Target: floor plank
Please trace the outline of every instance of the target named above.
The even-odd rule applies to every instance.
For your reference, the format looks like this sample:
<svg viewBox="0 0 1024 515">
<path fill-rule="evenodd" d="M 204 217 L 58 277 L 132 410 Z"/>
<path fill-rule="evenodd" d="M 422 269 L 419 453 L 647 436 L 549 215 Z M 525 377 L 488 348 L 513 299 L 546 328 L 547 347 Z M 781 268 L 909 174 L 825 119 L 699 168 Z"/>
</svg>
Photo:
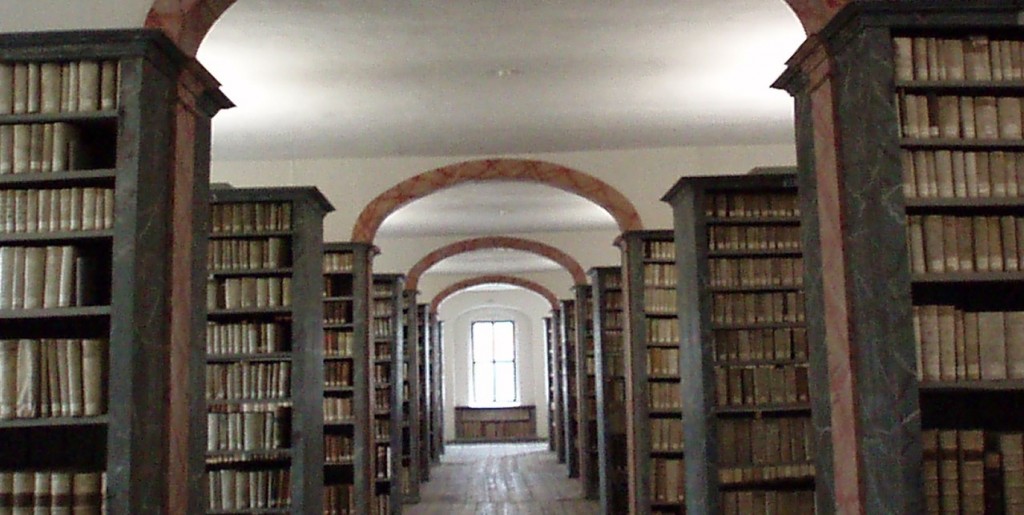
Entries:
<svg viewBox="0 0 1024 515">
<path fill-rule="evenodd" d="M 404 507 L 404 513 L 414 515 L 587 515 L 599 513 L 598 502 L 583 500 L 581 484 L 578 480 L 568 478 L 565 466 L 558 463 L 554 454 L 548 450 L 546 442 L 534 443 L 447 445 L 441 464 L 431 470 L 431 480 L 421 485 L 421 503 Z"/>
</svg>

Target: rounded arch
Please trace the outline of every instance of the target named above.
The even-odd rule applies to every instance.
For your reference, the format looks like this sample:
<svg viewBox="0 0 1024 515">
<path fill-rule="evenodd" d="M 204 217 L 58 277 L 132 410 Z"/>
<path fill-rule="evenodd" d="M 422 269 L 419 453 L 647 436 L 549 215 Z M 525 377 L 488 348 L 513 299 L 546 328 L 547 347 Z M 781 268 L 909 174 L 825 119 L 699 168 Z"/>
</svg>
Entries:
<svg viewBox="0 0 1024 515">
<path fill-rule="evenodd" d="M 478 250 L 493 249 L 504 249 L 524 251 L 548 258 L 557 263 L 570 273 L 575 284 L 587 284 L 587 277 L 582 267 L 574 258 L 557 248 L 538 241 L 520 238 L 500 236 L 491 236 L 463 240 L 440 247 L 426 255 L 413 265 L 407 274 L 406 289 L 411 290 L 417 290 L 419 280 L 425 272 L 439 262 L 449 257 Z"/>
<path fill-rule="evenodd" d="M 237 0 L 155 0 L 145 20 L 145 27 L 161 29 L 189 56 L 195 56 L 202 41 L 217 20 Z M 834 14 L 846 4 L 857 0 L 784 0 L 785 4 L 794 12 L 808 34 L 814 34 L 829 21 Z"/>
<path fill-rule="evenodd" d="M 493 274 L 475 277 L 459 281 L 450 285 L 433 297 L 430 306 L 430 311 L 436 314 L 441 303 L 449 297 L 463 290 L 476 286 L 486 284 L 506 284 L 520 287 L 534 292 L 544 297 L 549 303 L 554 311 L 559 309 L 558 299 L 553 292 L 536 282 L 526 279 L 508 275 Z"/>
<path fill-rule="evenodd" d="M 629 200 L 612 186 L 590 175 L 559 165 L 542 161 L 519 159 L 487 159 L 462 162 L 428 171 L 405 180 L 380 194 L 367 205 L 356 220 L 351 239 L 358 242 L 372 242 L 380 226 L 388 216 L 406 204 L 436 192 L 462 183 L 488 181 L 522 181 L 548 185 L 590 200 L 604 209 L 613 217 L 622 232 L 643 229 L 639 214 Z"/>
</svg>

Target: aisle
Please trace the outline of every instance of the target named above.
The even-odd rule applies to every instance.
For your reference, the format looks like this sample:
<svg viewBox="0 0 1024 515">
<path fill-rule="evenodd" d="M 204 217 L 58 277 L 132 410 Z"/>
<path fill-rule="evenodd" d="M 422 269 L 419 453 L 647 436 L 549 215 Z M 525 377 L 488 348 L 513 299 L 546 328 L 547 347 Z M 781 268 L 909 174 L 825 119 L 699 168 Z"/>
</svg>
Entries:
<svg viewBox="0 0 1024 515">
<path fill-rule="evenodd" d="M 598 502 L 582 500 L 580 481 L 567 478 L 566 467 L 558 463 L 554 454 L 548 451 L 546 442 L 525 444 L 465 445 L 447 445 L 442 464 L 431 470 L 431 480 L 421 486 L 421 500 L 419 504 L 407 506 L 403 513 L 414 515 L 520 515 L 549 514 L 553 515 L 594 514 L 599 512 Z"/>
</svg>

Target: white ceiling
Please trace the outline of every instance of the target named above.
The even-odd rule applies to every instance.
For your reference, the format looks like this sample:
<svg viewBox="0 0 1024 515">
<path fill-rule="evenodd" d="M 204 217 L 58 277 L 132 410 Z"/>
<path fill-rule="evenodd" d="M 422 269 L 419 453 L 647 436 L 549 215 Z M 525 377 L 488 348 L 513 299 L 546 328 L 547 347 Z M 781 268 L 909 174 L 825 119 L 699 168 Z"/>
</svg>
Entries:
<svg viewBox="0 0 1024 515">
<path fill-rule="evenodd" d="M 199 58 L 224 84 L 224 90 L 239 106 L 216 117 L 214 154 L 217 159 L 243 158 L 429 156 L 476 155 L 676 146 L 718 143 L 784 143 L 792 140 L 791 99 L 768 87 L 803 38 L 798 22 L 781 0 L 615 0 L 422 0 L 414 3 L 389 0 L 241 0 L 228 10 L 202 45 Z"/>
<path fill-rule="evenodd" d="M 613 217 L 596 204 L 579 196 L 539 184 L 495 181 L 495 182 L 467 183 L 443 190 L 408 204 L 388 217 L 378 231 L 378 236 L 384 238 L 411 237 L 496 235 L 529 232 L 553 231 L 616 230 L 617 225 Z"/>
<path fill-rule="evenodd" d="M 447 258 L 439 262 L 429 269 L 428 274 L 465 274 L 469 275 L 510 274 L 553 271 L 562 270 L 561 265 L 549 259 L 535 254 L 522 251 L 506 249 L 490 249 L 468 252 Z M 565 276 L 569 278 L 568 271 Z"/>
</svg>

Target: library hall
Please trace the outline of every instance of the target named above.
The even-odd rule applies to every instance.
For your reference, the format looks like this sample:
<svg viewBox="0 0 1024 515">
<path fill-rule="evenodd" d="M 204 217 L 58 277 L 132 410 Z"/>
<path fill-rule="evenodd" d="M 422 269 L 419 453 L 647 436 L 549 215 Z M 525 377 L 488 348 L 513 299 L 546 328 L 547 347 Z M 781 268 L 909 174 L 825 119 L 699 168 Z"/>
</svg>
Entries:
<svg viewBox="0 0 1024 515">
<path fill-rule="evenodd" d="M 474 0 L 0 0 L 0 515 L 1024 515 L 1024 123 L 1024 0 Z"/>
</svg>

